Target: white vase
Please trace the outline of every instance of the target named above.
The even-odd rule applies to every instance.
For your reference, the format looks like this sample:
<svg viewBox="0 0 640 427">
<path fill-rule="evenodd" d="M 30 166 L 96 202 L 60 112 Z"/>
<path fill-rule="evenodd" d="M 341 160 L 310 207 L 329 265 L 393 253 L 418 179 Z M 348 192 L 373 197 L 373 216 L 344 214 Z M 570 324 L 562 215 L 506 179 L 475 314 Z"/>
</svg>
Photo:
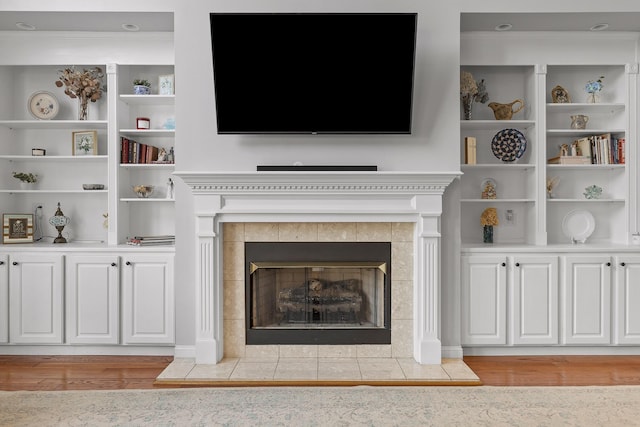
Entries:
<svg viewBox="0 0 640 427">
<path fill-rule="evenodd" d="M 21 190 L 34 190 L 36 187 L 36 183 L 32 183 L 21 181 L 20 181 L 19 185 Z"/>
</svg>

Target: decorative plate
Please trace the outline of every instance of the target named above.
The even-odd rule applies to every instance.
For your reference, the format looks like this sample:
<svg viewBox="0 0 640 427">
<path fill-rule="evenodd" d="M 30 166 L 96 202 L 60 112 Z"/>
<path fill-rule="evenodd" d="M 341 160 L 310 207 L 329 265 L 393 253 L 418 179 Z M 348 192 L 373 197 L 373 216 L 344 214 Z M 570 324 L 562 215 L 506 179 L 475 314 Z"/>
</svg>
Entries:
<svg viewBox="0 0 640 427">
<path fill-rule="evenodd" d="M 30 96 L 27 107 L 30 113 L 37 119 L 52 119 L 59 113 L 59 104 L 57 98 L 52 93 L 45 91 L 37 91 Z"/>
<path fill-rule="evenodd" d="M 595 228 L 595 220 L 592 214 L 589 211 L 577 209 L 570 212 L 565 216 L 562 222 L 562 229 L 565 236 L 569 238 L 572 243 L 584 243 L 592 234 Z"/>
<path fill-rule="evenodd" d="M 491 145 L 492 152 L 497 158 L 505 162 L 512 162 L 522 157 L 526 149 L 527 143 L 526 139 L 522 133 L 516 129 L 504 129 L 498 132 L 493 138 Z"/>
</svg>

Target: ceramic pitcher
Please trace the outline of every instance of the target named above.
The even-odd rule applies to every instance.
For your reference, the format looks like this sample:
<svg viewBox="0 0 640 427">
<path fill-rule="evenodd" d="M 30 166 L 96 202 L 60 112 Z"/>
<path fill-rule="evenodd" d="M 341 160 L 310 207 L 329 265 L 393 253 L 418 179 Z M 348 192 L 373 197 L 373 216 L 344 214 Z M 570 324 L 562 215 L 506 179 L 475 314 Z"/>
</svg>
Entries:
<svg viewBox="0 0 640 427">
<path fill-rule="evenodd" d="M 585 115 L 571 115 L 571 129 L 585 129 L 587 123 L 589 119 L 589 117 Z"/>
<path fill-rule="evenodd" d="M 504 104 L 500 103 L 494 102 L 489 103 L 488 106 L 493 110 L 496 120 L 510 120 L 514 114 L 520 111 L 524 108 L 524 101 L 521 99 L 517 99 L 512 102 Z M 518 108 L 514 109 L 514 104 L 520 104 Z"/>
</svg>

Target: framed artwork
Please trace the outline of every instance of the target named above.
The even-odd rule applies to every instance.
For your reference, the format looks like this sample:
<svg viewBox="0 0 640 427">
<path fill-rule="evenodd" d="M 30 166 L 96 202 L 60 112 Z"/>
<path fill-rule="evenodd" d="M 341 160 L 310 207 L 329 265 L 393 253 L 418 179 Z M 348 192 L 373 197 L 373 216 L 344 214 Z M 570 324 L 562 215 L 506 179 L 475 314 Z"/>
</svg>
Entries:
<svg viewBox="0 0 640 427">
<path fill-rule="evenodd" d="M 76 132 L 72 132 L 72 155 L 76 156 L 97 155 L 97 143 L 98 145 L 97 131 L 80 131 Z"/>
<path fill-rule="evenodd" d="M 169 75 L 159 75 L 159 82 L 158 86 L 160 95 L 174 95 L 174 75 L 173 74 Z"/>
<path fill-rule="evenodd" d="M 33 235 L 34 229 L 33 214 L 3 214 L 3 226 L 2 241 L 4 244 L 19 243 L 33 243 L 34 240 Z"/>
</svg>

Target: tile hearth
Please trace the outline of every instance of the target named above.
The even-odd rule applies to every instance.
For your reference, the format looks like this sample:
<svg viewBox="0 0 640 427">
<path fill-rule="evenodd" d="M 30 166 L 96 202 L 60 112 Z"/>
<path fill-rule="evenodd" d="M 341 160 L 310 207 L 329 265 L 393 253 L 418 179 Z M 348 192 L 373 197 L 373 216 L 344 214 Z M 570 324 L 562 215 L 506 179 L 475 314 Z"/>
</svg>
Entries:
<svg viewBox="0 0 640 427">
<path fill-rule="evenodd" d="M 297 357 L 285 358 L 226 358 L 217 364 L 196 364 L 193 358 L 177 358 L 156 378 L 156 384 L 207 385 L 233 385 L 238 382 L 244 385 L 254 382 L 258 385 L 272 385 L 298 383 L 309 385 L 328 383 L 332 385 L 376 384 L 413 385 L 448 385 L 482 385 L 478 377 L 461 359 L 443 359 L 441 365 L 421 365 L 411 358 L 331 358 L 311 357 L 303 358 Z"/>
</svg>

